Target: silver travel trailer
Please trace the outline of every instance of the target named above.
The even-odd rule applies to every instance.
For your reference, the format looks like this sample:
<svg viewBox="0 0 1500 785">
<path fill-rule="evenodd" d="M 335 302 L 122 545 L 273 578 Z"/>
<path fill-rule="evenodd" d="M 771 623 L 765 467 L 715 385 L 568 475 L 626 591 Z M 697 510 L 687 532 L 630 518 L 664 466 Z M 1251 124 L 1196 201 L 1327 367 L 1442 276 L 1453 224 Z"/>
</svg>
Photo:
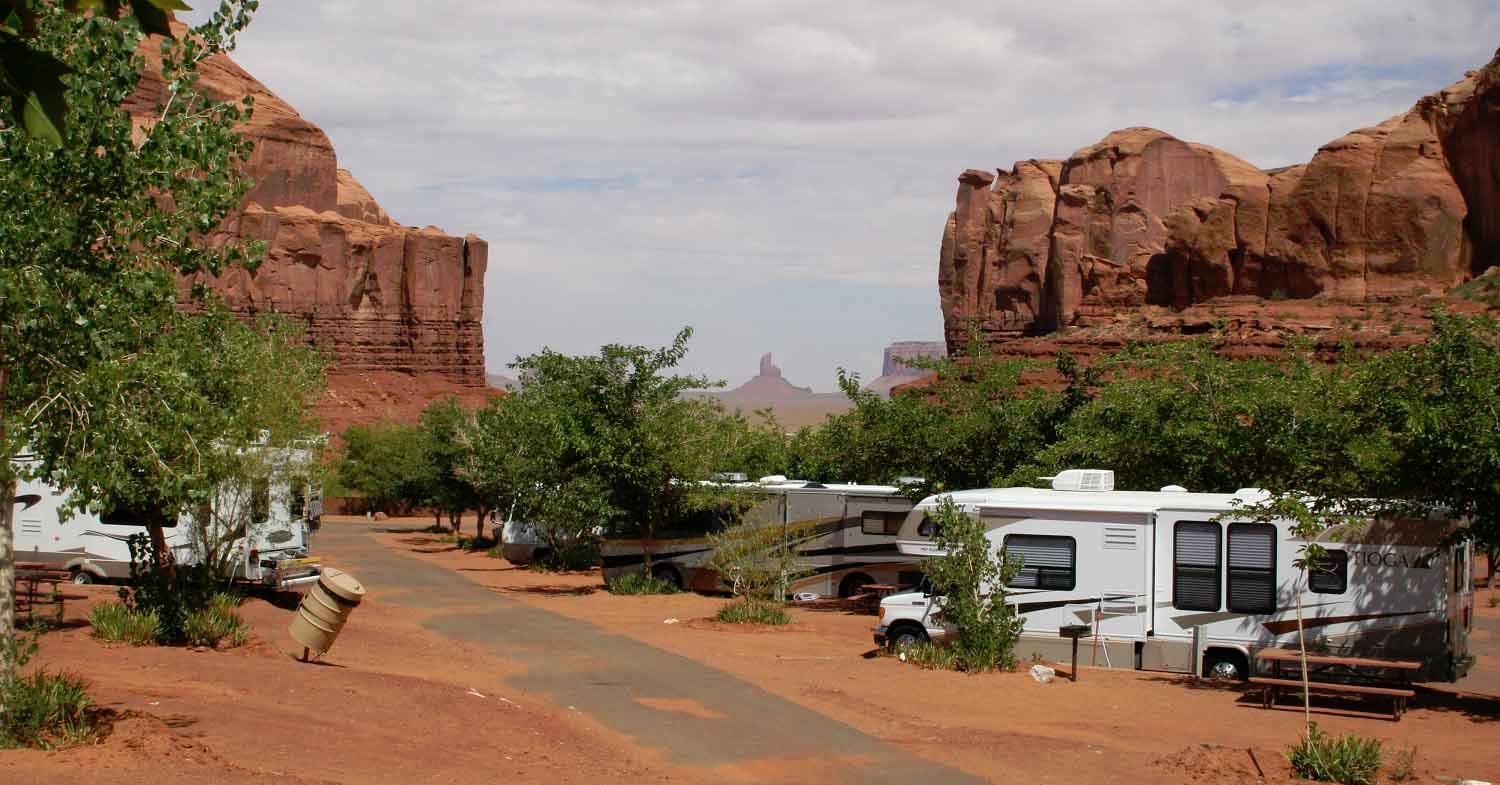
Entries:
<svg viewBox="0 0 1500 785">
<path fill-rule="evenodd" d="M 1233 494 L 1189 493 L 1174 485 L 1157 492 L 1115 491 L 1112 473 L 1074 470 L 1055 478 L 1053 489 L 1016 488 L 963 491 L 946 494 L 964 512 L 984 521 L 993 547 L 1025 562 L 1006 594 L 1026 621 L 1018 655 L 1037 653 L 1060 660 L 1071 642 L 1059 636 L 1061 626 L 1087 624 L 1095 635 L 1083 643 L 1093 665 L 1240 677 L 1248 674 L 1257 649 L 1297 645 L 1296 592 L 1300 589 L 1309 646 L 1329 652 L 1422 661 L 1427 680 L 1457 680 L 1469 667 L 1468 637 L 1472 622 L 1471 544 L 1449 542 L 1454 523 L 1447 520 L 1377 520 L 1319 537 L 1330 556 L 1304 586 L 1293 563 L 1301 546 L 1286 523 L 1215 522 L 1214 517 L 1267 498 L 1264 491 L 1246 488 Z M 942 600 L 915 592 L 886 598 L 875 638 L 882 643 L 940 637 L 953 632 L 934 619 Z M 925 558 L 941 554 L 931 541 L 931 522 L 926 516 L 944 497 L 931 497 L 918 504 L 900 530 L 901 552 Z"/>
<path fill-rule="evenodd" d="M 822 597 L 851 596 L 869 584 L 917 583 L 921 576 L 914 558 L 902 555 L 896 547 L 897 531 L 913 505 L 895 486 L 815 483 L 771 476 L 757 482 L 725 483 L 723 487 L 750 494 L 759 499 L 742 519 L 759 525 L 784 527 L 796 542 L 799 563 L 808 573 L 788 585 L 789 594 L 808 593 Z M 712 592 L 726 587 L 709 565 L 713 553 L 709 535 L 725 525 L 718 515 L 706 513 L 674 530 L 659 530 L 653 540 L 645 541 L 638 535 L 606 536 L 601 551 L 605 579 L 643 571 L 645 549 L 652 553 L 652 574 L 680 587 Z"/>
<path fill-rule="evenodd" d="M 265 452 L 268 475 L 244 488 L 227 485 L 216 495 L 207 526 L 200 526 L 192 513 L 169 520 L 164 529 L 165 540 L 178 564 L 198 564 L 216 554 L 226 578 L 247 585 L 283 590 L 315 582 L 321 571 L 318 557 L 310 556 L 310 533 L 321 515 L 320 490 L 307 484 L 297 467 L 312 456 L 307 450 L 283 448 L 248 448 Z M 41 480 L 22 481 L 18 484 L 15 519 L 15 560 L 28 561 L 71 572 L 75 583 L 128 579 L 131 571 L 130 536 L 144 534 L 143 523 L 127 514 L 99 515 L 82 509 L 70 515 L 64 512 L 69 493 Z M 30 460 L 29 456 L 18 456 L 17 463 Z"/>
</svg>

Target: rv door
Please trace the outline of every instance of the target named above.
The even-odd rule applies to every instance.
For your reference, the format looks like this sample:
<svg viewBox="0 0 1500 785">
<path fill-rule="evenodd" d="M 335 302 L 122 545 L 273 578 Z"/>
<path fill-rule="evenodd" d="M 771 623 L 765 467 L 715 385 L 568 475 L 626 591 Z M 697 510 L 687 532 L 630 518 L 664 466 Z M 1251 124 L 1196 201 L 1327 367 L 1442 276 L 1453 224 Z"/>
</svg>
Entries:
<svg viewBox="0 0 1500 785">
<path fill-rule="evenodd" d="M 1449 561 L 1452 566 L 1452 573 L 1449 577 L 1448 614 L 1448 645 L 1452 666 L 1450 678 L 1455 681 L 1465 675 L 1473 661 L 1468 644 L 1473 618 L 1473 566 L 1472 562 L 1473 544 L 1469 539 L 1450 545 Z"/>
</svg>

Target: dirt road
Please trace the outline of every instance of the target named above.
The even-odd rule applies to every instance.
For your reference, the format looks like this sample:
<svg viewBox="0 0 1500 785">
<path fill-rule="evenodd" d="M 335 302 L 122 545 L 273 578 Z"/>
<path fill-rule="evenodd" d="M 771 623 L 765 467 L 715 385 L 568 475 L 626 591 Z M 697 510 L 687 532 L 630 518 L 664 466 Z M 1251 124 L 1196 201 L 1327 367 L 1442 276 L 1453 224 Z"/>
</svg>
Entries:
<svg viewBox="0 0 1500 785">
<path fill-rule="evenodd" d="M 980 783 L 979 779 L 920 758 L 704 664 L 604 630 L 592 624 L 497 595 L 454 571 L 392 551 L 374 542 L 366 525 L 332 522 L 319 535 L 317 546 L 327 562 L 350 570 L 382 601 L 423 609 L 471 609 L 433 614 L 424 626 L 454 640 L 483 647 L 525 668 L 506 681 L 528 694 L 541 694 L 652 750 L 680 770 L 698 772 L 705 782 L 823 783 Z"/>
</svg>

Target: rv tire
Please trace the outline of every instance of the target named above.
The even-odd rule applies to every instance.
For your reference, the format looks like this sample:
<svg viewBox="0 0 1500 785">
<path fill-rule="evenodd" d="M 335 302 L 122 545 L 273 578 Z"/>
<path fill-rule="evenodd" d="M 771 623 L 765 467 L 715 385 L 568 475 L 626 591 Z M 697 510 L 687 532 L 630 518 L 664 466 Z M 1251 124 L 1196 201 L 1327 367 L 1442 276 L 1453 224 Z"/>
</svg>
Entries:
<svg viewBox="0 0 1500 785">
<path fill-rule="evenodd" d="M 926 632 L 921 626 L 914 623 L 907 622 L 894 625 L 887 631 L 886 636 L 887 649 L 894 652 L 912 646 L 927 642 L 929 637 Z"/>
<path fill-rule="evenodd" d="M 656 579 L 667 583 L 676 589 L 680 591 L 684 589 L 684 585 L 682 577 L 678 570 L 673 567 L 664 565 L 660 565 L 653 568 L 651 575 Z"/>
<path fill-rule="evenodd" d="M 1203 677 L 1232 681 L 1245 681 L 1249 676 L 1248 663 L 1244 655 L 1238 651 L 1221 649 L 1215 649 L 1206 653 L 1203 662 Z"/>
<path fill-rule="evenodd" d="M 86 585 L 93 584 L 98 582 L 98 577 L 87 570 L 79 567 L 76 567 L 71 569 L 71 582 L 76 585 Z"/>
</svg>

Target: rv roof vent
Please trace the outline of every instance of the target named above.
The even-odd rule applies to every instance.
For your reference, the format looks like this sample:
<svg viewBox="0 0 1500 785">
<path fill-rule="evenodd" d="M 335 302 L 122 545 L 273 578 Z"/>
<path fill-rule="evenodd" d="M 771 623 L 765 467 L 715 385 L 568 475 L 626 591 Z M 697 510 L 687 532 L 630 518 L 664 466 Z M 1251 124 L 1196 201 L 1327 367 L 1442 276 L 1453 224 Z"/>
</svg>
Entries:
<svg viewBox="0 0 1500 785">
<path fill-rule="evenodd" d="M 765 484 L 777 484 L 786 483 L 789 479 L 784 475 L 768 475 L 760 478 L 758 483 Z"/>
<path fill-rule="evenodd" d="M 1164 493 L 1186 493 L 1188 489 L 1180 485 L 1170 485 L 1164 486 L 1159 490 Z"/>
<path fill-rule="evenodd" d="M 1068 469 L 1053 477 L 1042 479 L 1050 479 L 1053 490 L 1076 491 L 1114 491 L 1114 473 L 1110 470 L 1080 469 Z"/>
<path fill-rule="evenodd" d="M 719 472 L 714 475 L 714 480 L 725 483 L 743 483 L 748 481 L 748 476 L 742 472 Z"/>
</svg>

